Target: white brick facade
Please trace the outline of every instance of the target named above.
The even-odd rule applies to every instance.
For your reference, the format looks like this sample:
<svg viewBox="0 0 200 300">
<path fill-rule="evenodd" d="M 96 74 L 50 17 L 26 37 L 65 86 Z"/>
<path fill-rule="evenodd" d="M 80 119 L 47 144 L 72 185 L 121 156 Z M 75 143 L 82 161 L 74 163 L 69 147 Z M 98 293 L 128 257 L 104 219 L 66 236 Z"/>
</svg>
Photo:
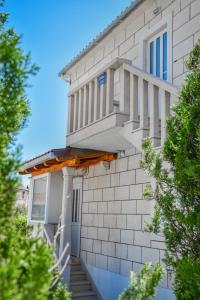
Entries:
<svg viewBox="0 0 200 300">
<path fill-rule="evenodd" d="M 87 264 L 95 266 L 99 268 L 123 275 L 128 276 L 130 269 L 138 270 L 139 266 L 148 261 L 156 262 L 161 261 L 165 247 L 162 236 L 156 236 L 144 230 L 145 224 L 150 221 L 151 207 L 154 201 L 143 199 L 143 190 L 146 183 L 149 179 L 139 167 L 139 162 L 142 158 L 142 154 L 134 154 L 112 162 L 112 169 L 108 170 L 102 170 L 101 164 L 94 167 L 95 172 L 90 171 L 83 180 L 82 226 L 81 235 L 81 256 Z M 113 175 L 117 178 L 122 178 L 127 175 L 127 180 L 117 180 L 114 188 L 110 179 Z M 83 183 L 90 180 L 97 182 L 97 186 L 91 186 Z M 103 171 L 105 175 L 101 175 Z M 101 218 L 100 222 L 98 217 Z"/>
<path fill-rule="evenodd" d="M 110 61 L 116 57 L 122 57 L 131 60 L 134 65 L 141 67 L 141 53 L 139 48 L 139 44 L 142 38 L 148 31 L 148 30 L 165 17 L 173 14 L 172 20 L 173 36 L 173 55 L 172 59 L 173 63 L 172 77 L 174 85 L 180 85 L 183 81 L 184 75 L 186 71 L 183 67 L 185 59 L 199 37 L 200 33 L 200 4 L 198 0 L 169 0 L 165 1 L 161 0 L 157 0 L 157 6 L 161 8 L 161 12 L 157 17 L 153 13 L 155 6 L 155 1 L 149 0 L 143 3 L 135 10 L 120 24 L 94 48 L 88 53 L 76 64 L 70 69 L 70 71 L 72 82 L 71 89 L 79 85 L 91 75 L 107 64 Z M 114 79 L 117 81 L 117 74 Z"/>
<path fill-rule="evenodd" d="M 132 269 L 138 271 L 145 262 L 162 262 L 164 255 L 165 246 L 163 236 L 157 236 L 145 231 L 146 225 L 150 221 L 154 205 L 154 200 L 146 200 L 143 196 L 145 185 L 151 180 L 140 167 L 140 161 L 143 155 L 133 146 L 126 151 L 124 157 L 111 162 L 109 171 L 100 164 L 89 167 L 89 173 L 83 177 L 83 196 L 81 212 L 81 241 L 80 246 L 81 256 L 86 264 L 105 270 L 127 276 Z M 187 73 L 184 63 L 194 45 L 200 37 L 200 0 L 145 0 L 105 37 L 76 63 L 72 66 L 68 73 L 71 78 L 71 90 L 78 89 L 85 82 L 114 59 L 118 57 L 130 60 L 133 65 L 147 71 L 145 63 L 145 47 L 147 40 L 165 28 L 169 31 L 169 54 L 168 61 L 169 81 L 173 84 L 178 86 L 182 84 Z M 120 85 L 120 70 L 116 69 L 114 73 L 114 100 L 119 100 L 122 87 Z M 162 282 L 163 287 L 170 287 L 168 276 Z M 154 15 L 155 3 L 160 10 L 158 15 Z"/>
</svg>

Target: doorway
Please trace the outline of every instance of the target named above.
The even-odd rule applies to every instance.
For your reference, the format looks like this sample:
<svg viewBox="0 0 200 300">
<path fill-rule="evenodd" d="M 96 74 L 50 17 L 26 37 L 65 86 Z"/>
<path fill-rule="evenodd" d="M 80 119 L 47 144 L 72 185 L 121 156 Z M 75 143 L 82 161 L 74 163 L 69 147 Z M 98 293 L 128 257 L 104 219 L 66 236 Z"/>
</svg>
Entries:
<svg viewBox="0 0 200 300">
<path fill-rule="evenodd" d="M 80 247 L 80 237 L 81 217 L 81 213 L 82 193 L 82 177 L 74 177 L 73 180 L 73 187 L 72 206 L 72 210 L 71 229 L 71 255 L 78 257 L 79 257 Z"/>
</svg>

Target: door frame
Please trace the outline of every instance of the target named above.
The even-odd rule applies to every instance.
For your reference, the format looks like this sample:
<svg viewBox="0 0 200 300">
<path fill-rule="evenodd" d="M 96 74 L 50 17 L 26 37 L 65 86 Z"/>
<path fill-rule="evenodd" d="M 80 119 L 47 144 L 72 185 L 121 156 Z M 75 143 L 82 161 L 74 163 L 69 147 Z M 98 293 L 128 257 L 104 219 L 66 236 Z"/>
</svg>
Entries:
<svg viewBox="0 0 200 300">
<path fill-rule="evenodd" d="M 75 189 L 80 189 L 79 209 L 79 213 L 78 211 L 79 217 L 78 233 L 77 236 L 77 257 L 80 257 L 80 245 L 81 233 L 82 215 L 82 208 L 83 190 L 83 177 L 81 176 L 75 176 L 77 177 L 73 177 L 72 184 L 72 194 Z M 71 243 L 72 241 L 72 216 L 73 202 L 73 198 L 72 196 L 71 211 Z M 72 256 L 72 253 L 71 254 Z"/>
</svg>

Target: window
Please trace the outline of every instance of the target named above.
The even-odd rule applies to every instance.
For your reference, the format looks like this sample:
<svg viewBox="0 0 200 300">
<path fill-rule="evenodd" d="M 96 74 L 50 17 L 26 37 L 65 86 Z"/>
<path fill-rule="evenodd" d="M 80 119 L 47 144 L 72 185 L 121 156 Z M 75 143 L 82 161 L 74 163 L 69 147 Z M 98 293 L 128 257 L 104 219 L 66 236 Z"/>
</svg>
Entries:
<svg viewBox="0 0 200 300">
<path fill-rule="evenodd" d="M 159 77 L 160 77 L 160 38 L 159 36 L 156 40 L 156 76 Z"/>
<path fill-rule="evenodd" d="M 47 191 L 47 176 L 35 179 L 34 178 L 33 190 L 32 207 L 31 216 L 31 220 L 40 221 L 44 221 L 45 217 L 45 210 Z"/>
<path fill-rule="evenodd" d="M 76 223 L 79 222 L 79 214 L 80 198 L 80 190 L 78 189 L 74 189 L 73 192 L 72 210 L 72 222 Z"/>
<path fill-rule="evenodd" d="M 150 74 L 153 74 L 154 72 L 154 42 L 151 42 L 150 45 Z"/>
<path fill-rule="evenodd" d="M 156 35 L 148 41 L 147 46 L 147 64 L 148 72 L 153 75 L 163 79 L 163 80 L 167 80 L 168 75 L 167 72 L 167 42 L 168 44 L 167 32 L 163 32 Z"/>
<path fill-rule="evenodd" d="M 163 80 L 167 80 L 167 33 L 166 31 L 163 35 Z"/>
</svg>

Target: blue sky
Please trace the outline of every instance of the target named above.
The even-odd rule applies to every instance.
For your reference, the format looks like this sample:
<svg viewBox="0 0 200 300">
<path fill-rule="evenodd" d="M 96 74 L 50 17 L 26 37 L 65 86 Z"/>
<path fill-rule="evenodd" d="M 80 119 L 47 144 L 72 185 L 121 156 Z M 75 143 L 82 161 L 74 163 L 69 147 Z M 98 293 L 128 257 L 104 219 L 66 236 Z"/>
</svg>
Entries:
<svg viewBox="0 0 200 300">
<path fill-rule="evenodd" d="M 28 127 L 21 132 L 19 136 L 19 143 L 23 145 L 23 159 L 25 160 L 33 157 L 49 149 L 63 147 L 65 146 L 65 140 L 67 116 L 67 85 L 57 76 L 60 69 L 72 58 L 93 38 L 109 24 L 131 1 L 127 0 L 57 0 L 6 0 L 5 8 L 10 14 L 10 18 L 9 25 L 15 28 L 16 32 L 23 35 L 22 42 L 23 50 L 31 52 L 32 62 L 36 63 L 40 68 L 38 75 L 30 80 L 32 87 L 26 91 L 30 100 L 31 110 Z"/>
</svg>

